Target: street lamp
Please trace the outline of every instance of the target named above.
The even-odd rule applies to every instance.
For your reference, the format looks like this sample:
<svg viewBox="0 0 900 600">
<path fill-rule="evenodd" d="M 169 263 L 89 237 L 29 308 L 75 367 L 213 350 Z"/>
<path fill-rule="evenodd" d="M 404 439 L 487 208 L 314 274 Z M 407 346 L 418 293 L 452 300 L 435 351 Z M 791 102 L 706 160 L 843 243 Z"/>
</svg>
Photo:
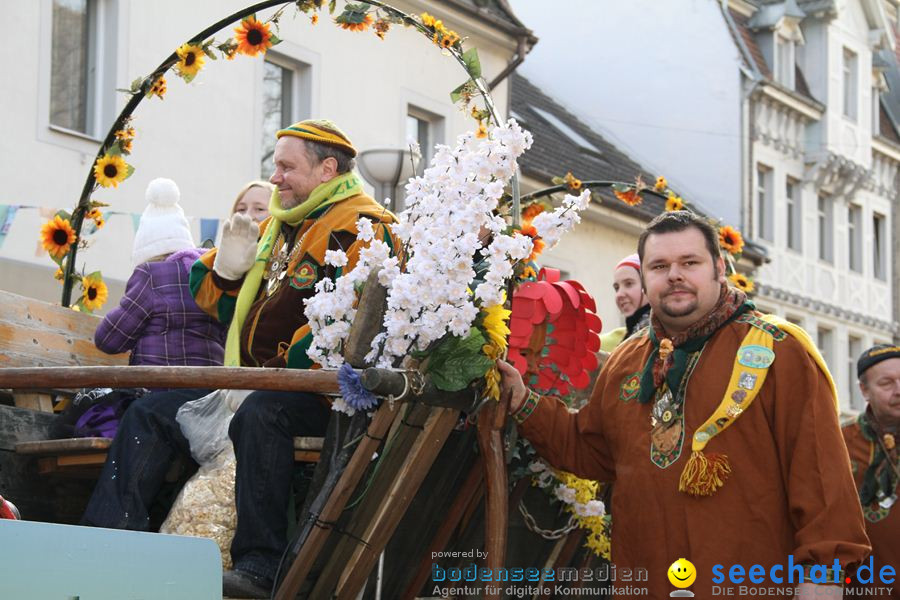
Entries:
<svg viewBox="0 0 900 600">
<path fill-rule="evenodd" d="M 375 187 L 376 199 L 384 203 L 391 197 L 389 208 L 395 212 L 403 211 L 404 205 L 403 190 L 397 198 L 397 187 L 401 181 L 406 181 L 415 174 L 410 150 L 406 149 L 377 148 L 363 151 L 358 156 L 358 163 L 361 173 L 365 179 Z"/>
</svg>

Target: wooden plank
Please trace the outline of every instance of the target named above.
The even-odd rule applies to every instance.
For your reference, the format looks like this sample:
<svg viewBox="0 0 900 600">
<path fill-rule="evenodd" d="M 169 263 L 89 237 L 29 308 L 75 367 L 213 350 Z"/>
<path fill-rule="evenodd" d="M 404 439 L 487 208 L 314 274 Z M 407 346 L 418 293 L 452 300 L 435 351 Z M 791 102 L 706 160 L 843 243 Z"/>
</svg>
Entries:
<svg viewBox="0 0 900 600">
<path fill-rule="evenodd" d="M 382 500 L 386 496 L 404 461 L 419 434 L 431 411 L 429 407 L 418 403 L 404 406 L 401 418 L 395 418 L 386 438 L 388 442 L 384 449 L 378 466 L 379 470 L 378 477 L 372 481 L 346 525 L 343 527 L 344 533 L 331 551 L 310 595 L 310 600 L 329 599 L 355 548 L 356 543 L 377 511 Z M 371 455 L 364 460 L 368 466 Z"/>
<path fill-rule="evenodd" d="M 477 430 L 479 447 L 483 461 L 485 489 L 485 567 L 495 570 L 505 566 L 508 524 L 508 485 L 505 456 L 502 433 L 507 413 L 507 404 L 503 402 L 489 402 L 481 411 L 478 416 Z M 498 592 L 485 591 L 484 598 L 501 598 L 500 586 L 493 586 Z"/>
<path fill-rule="evenodd" d="M 0 363 L 7 367 L 86 365 L 106 365 L 127 364 L 127 355 L 107 355 L 96 347 L 93 340 L 93 333 L 87 338 L 75 337 L 56 331 L 28 328 L 23 325 L 18 325 L 2 322 L 0 328 Z"/>
<path fill-rule="evenodd" d="M 415 443 L 382 503 L 378 512 L 367 528 L 348 563 L 335 592 L 337 600 L 354 600 L 371 572 L 380 554 L 389 540 L 437 455 L 459 418 L 459 412 L 453 409 L 435 408 L 426 423 L 424 430 L 417 438 Z"/>
<path fill-rule="evenodd" d="M 367 434 L 360 442 L 317 519 L 322 523 L 334 522 L 338 520 L 352 493 L 371 461 L 372 455 L 398 413 L 383 402 L 367 429 Z M 330 529 L 316 525 L 310 532 L 305 542 L 297 554 L 276 594 L 276 600 L 286 600 L 295 598 L 315 559 L 319 554 L 330 533 Z"/>
<path fill-rule="evenodd" d="M 44 440 L 48 438 L 50 428 L 57 416 L 51 413 L 46 413 L 8 406 L 0 405 L 0 449 L 13 451 L 17 443 L 38 440 Z"/>
<path fill-rule="evenodd" d="M 101 466 L 105 463 L 107 452 L 95 452 L 97 453 L 73 454 L 70 455 L 66 454 L 55 457 L 57 465 L 60 469 L 64 469 L 68 467 Z"/>
<path fill-rule="evenodd" d="M 315 451 L 295 450 L 294 455 L 294 460 L 297 462 L 301 462 L 314 463 L 319 461 L 321 454 L 319 451 Z"/>
<path fill-rule="evenodd" d="M 30 454 L 39 455 L 79 453 L 108 449 L 111 444 L 112 440 L 108 438 L 98 437 L 86 437 L 82 438 L 75 438 L 24 442 L 16 444 L 15 451 L 21 454 Z"/>
<path fill-rule="evenodd" d="M 14 394 L 14 402 L 16 407 L 43 412 L 53 412 L 53 404 L 52 397 L 45 393 L 28 393 L 18 392 Z"/>
<path fill-rule="evenodd" d="M 65 387 L 69 388 L 100 387 L 122 388 L 137 387 L 178 388 L 201 388 L 218 389 L 224 381 L 228 383 L 230 389 L 297 391 L 327 394 L 338 394 L 339 390 L 336 370 L 312 370 L 279 368 L 159 366 L 87 366 L 83 367 L 12 368 L 0 368 L 0 388 L 27 389 L 33 387 Z"/>
<path fill-rule="evenodd" d="M 320 451 L 323 449 L 324 441 L 324 437 L 319 437 L 299 436 L 294 438 L 294 450 L 316 450 Z"/>
</svg>

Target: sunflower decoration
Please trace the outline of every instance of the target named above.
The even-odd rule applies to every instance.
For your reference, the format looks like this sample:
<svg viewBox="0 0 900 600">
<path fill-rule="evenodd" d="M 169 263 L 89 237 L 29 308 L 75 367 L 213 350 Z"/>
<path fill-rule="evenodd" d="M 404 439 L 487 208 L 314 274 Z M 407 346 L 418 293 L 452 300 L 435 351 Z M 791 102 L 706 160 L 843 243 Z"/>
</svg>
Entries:
<svg viewBox="0 0 900 600">
<path fill-rule="evenodd" d="M 729 226 L 724 226 L 719 228 L 719 242 L 721 247 L 728 252 L 733 255 L 741 253 L 744 245 L 744 241 L 740 232 Z"/>
<path fill-rule="evenodd" d="M 341 14 L 335 18 L 335 22 L 343 29 L 353 31 L 364 31 L 372 25 L 374 21 L 373 17 L 369 14 L 369 6 L 365 4 L 356 4 L 348 3 Z"/>
<path fill-rule="evenodd" d="M 391 25 L 390 22 L 384 19 L 378 19 L 374 25 L 374 31 L 376 35 L 379 39 L 384 40 L 386 35 L 389 30 Z"/>
<path fill-rule="evenodd" d="M 520 233 L 529 237 L 532 239 L 532 251 L 528 258 L 525 259 L 524 263 L 529 263 L 535 261 L 538 256 L 542 253 L 546 246 L 544 240 L 540 238 L 536 229 L 532 223 L 532 219 L 524 219 L 519 231 Z"/>
<path fill-rule="evenodd" d="M 71 225 L 66 215 L 65 219 L 61 214 L 56 214 L 54 218 L 46 222 L 41 229 L 41 239 L 42 247 L 47 250 L 51 257 L 58 262 L 67 254 L 71 246 L 75 241 L 77 237 L 75 232 Z"/>
<path fill-rule="evenodd" d="M 81 282 L 83 293 L 79 303 L 87 312 L 92 312 L 102 307 L 108 299 L 108 289 L 98 272 L 82 277 Z"/>
<path fill-rule="evenodd" d="M 125 162 L 124 158 L 120 154 L 108 153 L 98 159 L 94 167 L 94 176 L 97 183 L 103 187 L 116 187 L 133 173 L 133 168 Z"/>
<path fill-rule="evenodd" d="M 582 186 L 581 180 L 575 178 L 571 172 L 567 172 L 563 179 L 565 183 L 571 191 L 575 191 L 576 192 L 580 190 Z"/>
<path fill-rule="evenodd" d="M 684 209 L 684 203 L 683 199 L 675 194 L 670 192 L 668 195 L 665 205 L 665 210 L 668 212 L 679 211 Z"/>
<path fill-rule="evenodd" d="M 479 123 L 475 133 L 476 138 L 480 139 L 487 138 L 488 134 L 487 128 L 484 123 L 480 122 Z"/>
<path fill-rule="evenodd" d="M 129 126 L 115 132 L 116 142 L 123 153 L 130 154 L 133 148 L 132 142 L 136 135 L 135 129 Z"/>
<path fill-rule="evenodd" d="M 236 35 L 237 45 L 236 52 L 253 57 L 260 53 L 264 54 L 267 50 L 281 41 L 270 31 L 270 23 L 264 23 L 257 20 L 255 15 L 250 15 L 241 21 L 241 25 L 234 30 Z"/>
<path fill-rule="evenodd" d="M 524 207 L 522 211 L 522 221 L 531 221 L 536 216 L 544 212 L 548 209 L 548 206 L 539 201 L 536 201 Z"/>
<path fill-rule="evenodd" d="M 668 185 L 667 181 L 665 177 L 660 175 L 656 179 L 656 181 L 654 185 L 654 189 L 661 192 L 667 189 Z"/>
<path fill-rule="evenodd" d="M 90 209 L 85 215 L 85 218 L 93 220 L 95 225 L 97 229 L 102 228 L 105 223 L 105 220 L 102 213 L 99 208 L 95 208 Z"/>
<path fill-rule="evenodd" d="M 58 281 L 62 282 L 64 278 L 64 272 L 62 268 L 60 267 L 59 266 L 54 274 L 54 279 Z"/>
<path fill-rule="evenodd" d="M 153 83 L 150 88 L 147 92 L 146 96 L 156 96 L 163 100 L 165 94 L 167 90 L 167 85 L 166 80 L 164 76 L 160 75 Z"/>
<path fill-rule="evenodd" d="M 176 51 L 178 59 L 175 65 L 176 72 L 180 76 L 187 82 L 190 83 L 202 68 L 206 59 L 206 55 L 202 47 L 196 44 L 186 43 L 179 47 Z"/>
<path fill-rule="evenodd" d="M 754 282 L 744 274 L 736 272 L 727 277 L 733 286 L 742 291 L 749 294 L 753 292 L 755 288 Z"/>
<path fill-rule="evenodd" d="M 635 206 L 641 204 L 643 199 L 640 194 L 637 188 L 631 186 L 613 185 L 612 187 L 615 197 L 629 206 Z"/>
</svg>

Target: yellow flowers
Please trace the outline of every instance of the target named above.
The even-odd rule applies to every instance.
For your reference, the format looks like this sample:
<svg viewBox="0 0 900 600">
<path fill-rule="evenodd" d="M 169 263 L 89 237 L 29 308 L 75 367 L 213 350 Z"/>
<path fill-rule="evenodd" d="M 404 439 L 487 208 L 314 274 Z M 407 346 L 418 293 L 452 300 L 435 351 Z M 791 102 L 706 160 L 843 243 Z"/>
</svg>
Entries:
<svg viewBox="0 0 900 600">
<path fill-rule="evenodd" d="M 76 239 L 76 235 L 68 219 L 64 219 L 57 215 L 51 220 L 46 222 L 41 229 L 41 240 L 42 246 L 53 258 L 58 260 L 65 256 Z"/>
<path fill-rule="evenodd" d="M 202 68 L 206 58 L 206 56 L 201 46 L 187 43 L 180 46 L 176 51 L 179 60 L 175 65 L 176 72 L 189 83 Z"/>
<path fill-rule="evenodd" d="M 133 140 L 136 135 L 135 129 L 132 127 L 125 127 L 124 129 L 116 131 L 114 135 L 122 152 L 126 154 L 130 154 L 133 148 L 132 147 Z"/>
<path fill-rule="evenodd" d="M 102 228 L 105 223 L 102 213 L 98 208 L 93 208 L 85 214 L 85 218 L 93 220 L 97 229 Z"/>
<path fill-rule="evenodd" d="M 166 81 L 164 76 L 159 76 L 154 82 L 148 91 L 146 96 L 157 96 L 162 100 L 167 90 L 167 86 Z"/>
<path fill-rule="evenodd" d="M 567 172 L 563 179 L 565 183 L 571 191 L 576 191 L 580 190 L 582 186 L 582 182 L 578 179 L 573 176 L 571 172 Z"/>
<path fill-rule="evenodd" d="M 728 277 L 729 281 L 738 289 L 746 293 L 751 293 L 755 290 L 755 285 L 752 280 L 739 272 L 735 272 Z"/>
<path fill-rule="evenodd" d="M 85 309 L 92 312 L 102 307 L 108 298 L 108 289 L 106 285 L 98 275 L 89 275 L 82 278 L 82 285 L 83 293 L 80 302 Z"/>
<path fill-rule="evenodd" d="M 475 133 L 477 139 L 482 139 L 488 137 L 488 132 L 486 126 L 482 123 L 480 121 Z"/>
<path fill-rule="evenodd" d="M 657 191 L 664 191 L 668 186 L 666 178 L 663 176 L 658 176 L 654 185 L 654 189 Z"/>
<path fill-rule="evenodd" d="M 459 35 L 454 31 L 446 28 L 441 20 L 436 19 L 431 15 L 426 12 L 421 14 L 420 17 L 424 26 L 432 30 L 432 42 L 440 46 L 445 49 L 455 46 L 461 39 Z"/>
<path fill-rule="evenodd" d="M 500 358 L 507 347 L 508 336 L 510 332 L 507 324 L 511 311 L 505 308 L 502 303 L 485 308 L 481 312 L 483 316 L 481 328 L 487 337 L 488 343 L 482 347 L 482 351 L 494 363 L 485 375 L 484 395 L 496 401 L 500 400 L 500 374 L 495 362 Z"/>
<path fill-rule="evenodd" d="M 272 35 L 269 24 L 259 22 L 256 18 L 254 14 L 242 20 L 240 26 L 235 29 L 236 39 L 238 43 L 237 52 L 253 57 L 260 53 L 264 53 L 273 46 Z"/>
<path fill-rule="evenodd" d="M 130 168 L 120 154 L 106 154 L 98 160 L 94 167 L 94 174 L 96 182 L 103 187 L 116 187 L 130 175 Z"/>
<path fill-rule="evenodd" d="M 669 212 L 675 211 L 679 211 L 684 209 L 684 204 L 683 199 L 679 196 L 675 195 L 674 193 L 670 193 L 666 201 L 665 206 L 665 210 Z"/>
<path fill-rule="evenodd" d="M 719 243 L 722 248 L 731 254 L 737 254 L 741 252 L 744 245 L 744 241 L 740 232 L 729 226 L 724 226 L 719 228 Z"/>
<path fill-rule="evenodd" d="M 371 15 L 366 14 L 366 15 L 356 22 L 344 21 L 338 21 L 338 25 L 345 30 L 354 31 L 364 31 L 375 21 Z"/>
</svg>

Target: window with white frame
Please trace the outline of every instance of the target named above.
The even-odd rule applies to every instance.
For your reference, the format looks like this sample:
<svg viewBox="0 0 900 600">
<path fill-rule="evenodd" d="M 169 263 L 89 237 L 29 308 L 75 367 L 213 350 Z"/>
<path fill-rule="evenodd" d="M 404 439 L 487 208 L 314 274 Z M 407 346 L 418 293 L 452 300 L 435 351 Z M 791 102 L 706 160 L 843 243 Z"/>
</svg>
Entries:
<svg viewBox="0 0 900 600">
<path fill-rule="evenodd" d="M 865 402 L 860 391 L 856 374 L 856 367 L 857 359 L 862 352 L 863 346 L 863 342 L 861 338 L 853 335 L 848 335 L 848 352 L 847 361 L 848 375 L 847 379 L 848 383 L 848 395 L 851 409 L 859 411 L 864 409 Z"/>
<path fill-rule="evenodd" d="M 851 119 L 855 120 L 857 116 L 858 78 L 858 62 L 856 53 L 844 47 L 843 53 L 842 68 L 842 109 L 843 115 Z"/>
<path fill-rule="evenodd" d="M 795 45 L 794 41 L 780 34 L 776 34 L 775 63 L 775 78 L 777 82 L 790 89 L 794 89 L 795 85 Z"/>
<path fill-rule="evenodd" d="M 277 131 L 309 116 L 309 107 L 310 99 L 308 95 L 310 70 L 308 65 L 294 61 L 270 52 L 263 63 L 262 102 L 262 127 L 260 169 L 260 174 L 263 179 L 268 179 L 274 171 L 273 156 Z"/>
<path fill-rule="evenodd" d="M 418 145 L 421 157 L 418 169 L 419 174 L 429 162 L 434 152 L 435 145 L 443 142 L 443 133 L 444 119 L 440 116 L 413 105 L 407 105 L 406 129 L 407 143 L 414 142 Z"/>
<path fill-rule="evenodd" d="M 99 91 L 101 62 L 98 57 L 98 48 L 100 31 L 98 17 L 98 0 L 52 0 L 52 28 L 50 82 L 50 105 L 49 124 L 54 127 L 95 137 L 99 136 Z"/>
<path fill-rule="evenodd" d="M 787 178 L 785 191 L 786 197 L 786 211 L 787 247 L 793 250 L 802 251 L 802 207 L 800 191 L 800 182 L 792 178 Z"/>
<path fill-rule="evenodd" d="M 848 242 L 848 265 L 851 270 L 858 272 L 862 272 L 863 263 L 862 258 L 862 210 L 860 206 L 852 204 L 848 204 L 847 220 Z"/>
<path fill-rule="evenodd" d="M 773 230 L 773 216 L 772 179 L 772 169 L 759 163 L 757 166 L 756 197 L 756 233 L 759 238 L 770 241 L 774 241 Z"/>
<path fill-rule="evenodd" d="M 886 280 L 887 270 L 886 229 L 886 216 L 874 212 L 872 221 L 873 229 L 873 276 L 882 280 Z"/>
<path fill-rule="evenodd" d="M 833 217 L 833 203 L 830 197 L 822 193 L 818 194 L 818 240 L 819 250 L 818 255 L 821 260 L 831 263 L 833 262 L 833 232 L 834 228 Z"/>
</svg>

